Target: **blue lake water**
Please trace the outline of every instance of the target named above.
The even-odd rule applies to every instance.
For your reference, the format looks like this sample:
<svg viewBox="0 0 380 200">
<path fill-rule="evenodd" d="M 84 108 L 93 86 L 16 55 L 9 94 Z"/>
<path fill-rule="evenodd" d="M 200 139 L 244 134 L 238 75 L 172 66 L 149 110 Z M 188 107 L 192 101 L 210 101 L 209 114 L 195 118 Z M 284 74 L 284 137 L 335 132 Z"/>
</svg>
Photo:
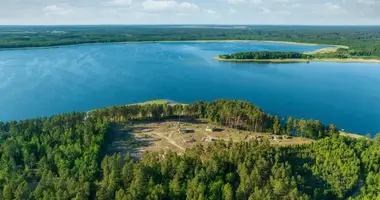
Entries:
<svg viewBox="0 0 380 200">
<path fill-rule="evenodd" d="M 198 100 L 212 100 L 221 98 L 246 100 L 254 103 L 270 113 L 278 115 L 318 119 L 325 123 L 333 123 L 347 131 L 362 133 L 380 133 L 380 64 L 358 63 L 329 63 L 267 64 L 239 63 L 222 63 L 212 59 L 215 55 L 244 51 L 312 51 L 325 46 L 313 46 L 267 43 L 221 43 L 217 42 L 203 43 L 180 42 L 176 43 L 115 44 L 99 45 L 89 45 L 47 49 L 7 51 L 0 51 L 0 121 L 16 120 L 74 111 L 84 111 L 105 106 L 126 104 L 146 101 L 154 99 L 168 99 L 188 103 Z"/>
</svg>

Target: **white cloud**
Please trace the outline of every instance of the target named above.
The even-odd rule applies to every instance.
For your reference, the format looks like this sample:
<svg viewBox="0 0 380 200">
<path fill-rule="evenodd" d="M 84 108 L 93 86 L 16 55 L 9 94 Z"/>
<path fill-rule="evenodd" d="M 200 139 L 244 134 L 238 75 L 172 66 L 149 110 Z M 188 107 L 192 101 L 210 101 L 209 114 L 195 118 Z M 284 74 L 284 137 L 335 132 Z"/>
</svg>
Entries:
<svg viewBox="0 0 380 200">
<path fill-rule="evenodd" d="M 218 13 L 217 11 L 210 9 L 205 9 L 202 11 L 208 15 L 204 17 L 214 20 L 219 20 L 221 17 Z"/>
<path fill-rule="evenodd" d="M 281 15 L 290 15 L 293 13 L 289 11 L 277 11 L 276 14 Z"/>
<path fill-rule="evenodd" d="M 138 17 L 157 17 L 160 15 L 156 13 L 141 12 L 137 11 L 139 12 L 133 12 L 134 15 Z"/>
<path fill-rule="evenodd" d="M 187 8 L 194 8 L 195 9 L 199 7 L 196 5 L 197 4 L 187 2 L 183 2 L 178 4 L 180 6 L 178 7 Z"/>
<path fill-rule="evenodd" d="M 244 0 L 227 0 L 228 3 L 233 4 L 237 4 L 247 2 Z"/>
<path fill-rule="evenodd" d="M 374 0 L 357 0 L 357 3 L 367 5 L 368 6 L 377 4 L 376 3 L 376 1 Z"/>
<path fill-rule="evenodd" d="M 111 1 L 110 1 L 106 4 L 115 5 L 130 5 L 132 4 L 132 0 L 113 0 Z"/>
<path fill-rule="evenodd" d="M 228 0 L 226 1 L 230 4 L 234 4 L 249 3 L 255 4 L 257 5 L 263 3 L 263 0 Z M 282 1 L 287 1 L 285 0 L 279 0 Z"/>
<path fill-rule="evenodd" d="M 297 3 L 296 4 L 292 4 L 291 7 L 294 8 L 300 8 L 301 6 L 301 4 Z"/>
<path fill-rule="evenodd" d="M 0 0 L 0 24 L 116 24 L 143 24 L 172 23 L 183 24 L 187 23 L 196 24 L 217 24 L 219 23 L 230 24 L 338 24 L 342 25 L 349 24 L 380 24 L 380 0 Z M 205 11 L 210 8 L 212 11 Z"/>
<path fill-rule="evenodd" d="M 333 19 L 331 18 L 336 18 L 333 20 L 344 17 L 350 17 L 350 13 L 347 9 L 347 7 L 342 6 L 344 5 L 334 3 L 332 2 L 327 2 L 323 4 L 322 9 L 316 9 L 312 12 L 317 16 L 322 17 L 327 19 L 328 18 Z M 360 13 L 355 13 L 356 16 L 360 15 L 358 14 Z"/>
<path fill-rule="evenodd" d="M 323 5 L 326 7 L 331 10 L 339 10 L 341 7 L 337 4 L 335 4 L 331 2 L 327 2 Z"/>
<path fill-rule="evenodd" d="M 142 3 L 143 9 L 149 11 L 157 11 L 176 10 L 194 10 L 198 9 L 198 5 L 188 2 L 178 2 L 174 1 L 158 0 L 160 1 L 152 0 L 147 0 Z"/>
<path fill-rule="evenodd" d="M 189 13 L 177 13 L 174 15 L 181 17 L 185 17 L 189 16 Z"/>
<path fill-rule="evenodd" d="M 207 14 L 214 15 L 216 14 L 216 11 L 208 9 L 206 10 L 205 10 Z"/>
<path fill-rule="evenodd" d="M 250 0 L 250 2 L 257 5 L 263 3 L 263 0 Z"/>
<path fill-rule="evenodd" d="M 261 13 L 268 14 L 272 12 L 270 9 L 264 7 L 260 7 Z"/>
<path fill-rule="evenodd" d="M 54 5 L 50 5 L 43 8 L 43 10 L 45 15 L 59 15 L 61 16 L 69 14 L 72 11 L 69 6 L 62 6 Z"/>
<path fill-rule="evenodd" d="M 230 15 L 233 15 L 237 13 L 238 12 L 234 9 L 229 9 L 228 12 Z"/>
</svg>

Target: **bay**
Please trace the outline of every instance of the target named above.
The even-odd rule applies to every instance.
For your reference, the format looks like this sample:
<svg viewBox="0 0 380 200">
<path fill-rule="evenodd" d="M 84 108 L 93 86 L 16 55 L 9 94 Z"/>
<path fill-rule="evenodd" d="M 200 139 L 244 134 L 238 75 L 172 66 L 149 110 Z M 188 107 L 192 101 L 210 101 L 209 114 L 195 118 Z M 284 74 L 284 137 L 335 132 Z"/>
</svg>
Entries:
<svg viewBox="0 0 380 200">
<path fill-rule="evenodd" d="M 319 46 L 255 42 L 175 42 L 171 43 L 158 42 L 154 43 L 108 44 L 85 45 L 46 49 L 0 51 L 0 120 L 4 121 L 24 119 L 75 111 L 87 111 L 92 109 L 114 105 L 121 105 L 157 99 L 169 99 L 185 103 L 189 103 L 199 100 L 236 99 L 249 101 L 259 106 L 265 111 L 276 115 L 318 119 L 325 123 L 333 123 L 346 131 L 364 134 L 380 132 L 380 65 L 369 63 L 315 63 L 275 64 L 231 63 L 219 62 L 211 59 L 219 54 L 246 51 L 313 51 L 327 46 Z"/>
</svg>

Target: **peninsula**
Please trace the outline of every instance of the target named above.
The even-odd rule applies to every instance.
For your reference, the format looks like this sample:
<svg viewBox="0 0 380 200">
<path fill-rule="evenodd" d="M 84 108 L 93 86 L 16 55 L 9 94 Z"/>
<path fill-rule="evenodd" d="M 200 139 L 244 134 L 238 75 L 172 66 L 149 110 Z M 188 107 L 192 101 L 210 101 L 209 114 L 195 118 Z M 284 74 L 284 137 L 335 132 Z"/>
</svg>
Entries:
<svg viewBox="0 0 380 200">
<path fill-rule="evenodd" d="M 97 109 L 87 113 L 79 112 L 62 114 L 49 117 L 7 122 L 0 122 L 0 156 L 2 160 L 0 170 L 0 199 L 174 199 L 249 199 L 292 199 L 350 199 L 358 191 L 358 199 L 371 199 L 378 194 L 379 176 L 379 135 L 372 140 L 362 137 L 343 134 L 333 125 L 322 124 L 320 121 L 277 117 L 264 112 L 258 107 L 248 102 L 228 100 L 182 104 L 166 100 L 160 100 L 143 103 Z"/>
<path fill-rule="evenodd" d="M 243 52 L 231 54 L 226 54 L 220 55 L 214 58 L 215 60 L 227 62 L 245 62 L 268 63 L 294 63 L 327 62 L 359 62 L 380 63 L 380 59 L 371 58 L 360 56 L 351 56 L 348 47 L 341 47 L 337 46 L 339 47 L 334 47 L 321 49 L 314 52 L 306 52 L 302 53 L 298 52 L 273 52 L 269 51 L 249 52 Z"/>
</svg>

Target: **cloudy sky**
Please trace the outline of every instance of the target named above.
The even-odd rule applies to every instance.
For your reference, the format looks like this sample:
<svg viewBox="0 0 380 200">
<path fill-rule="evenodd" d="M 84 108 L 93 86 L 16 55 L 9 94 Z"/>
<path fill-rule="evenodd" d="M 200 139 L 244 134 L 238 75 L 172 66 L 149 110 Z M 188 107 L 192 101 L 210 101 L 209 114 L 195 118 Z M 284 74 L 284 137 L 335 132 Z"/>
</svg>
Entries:
<svg viewBox="0 0 380 200">
<path fill-rule="evenodd" d="M 0 0 L 0 24 L 10 25 L 11 24 L 313 24 L 324 24 L 328 25 L 335 24 L 356 24 L 363 25 L 380 24 L 380 0 Z"/>
</svg>

